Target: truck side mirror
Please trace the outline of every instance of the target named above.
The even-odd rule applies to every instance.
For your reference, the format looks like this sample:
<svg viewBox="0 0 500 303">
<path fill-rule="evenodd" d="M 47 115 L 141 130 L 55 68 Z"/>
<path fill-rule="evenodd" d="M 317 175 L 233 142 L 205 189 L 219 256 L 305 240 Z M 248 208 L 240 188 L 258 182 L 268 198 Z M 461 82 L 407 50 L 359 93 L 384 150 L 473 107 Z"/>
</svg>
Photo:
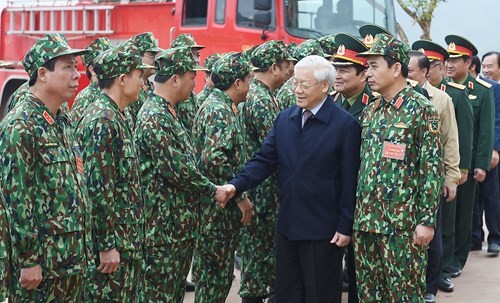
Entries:
<svg viewBox="0 0 500 303">
<path fill-rule="evenodd" d="M 254 26 L 258 28 L 267 28 L 271 23 L 271 13 L 270 11 L 266 11 L 264 12 L 255 12 L 254 15 Z"/>
<path fill-rule="evenodd" d="M 272 0 L 255 0 L 254 3 L 254 9 L 257 10 L 266 11 L 270 11 L 272 8 Z"/>
</svg>

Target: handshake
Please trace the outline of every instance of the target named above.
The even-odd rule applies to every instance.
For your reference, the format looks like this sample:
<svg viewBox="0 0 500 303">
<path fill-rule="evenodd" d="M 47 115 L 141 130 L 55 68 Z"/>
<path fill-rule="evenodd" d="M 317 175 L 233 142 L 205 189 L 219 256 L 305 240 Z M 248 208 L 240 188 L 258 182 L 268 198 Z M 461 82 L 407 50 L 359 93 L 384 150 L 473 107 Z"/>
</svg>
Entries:
<svg viewBox="0 0 500 303">
<path fill-rule="evenodd" d="M 234 197 L 236 193 L 236 189 L 234 185 L 231 184 L 227 184 L 222 186 L 216 186 L 216 190 L 215 199 L 219 204 L 220 208 L 225 208 L 226 204 Z M 237 202 L 237 204 L 242 214 L 242 218 L 241 222 L 245 225 L 249 224 L 252 218 L 253 214 L 253 205 L 246 195 L 241 201 Z"/>
</svg>

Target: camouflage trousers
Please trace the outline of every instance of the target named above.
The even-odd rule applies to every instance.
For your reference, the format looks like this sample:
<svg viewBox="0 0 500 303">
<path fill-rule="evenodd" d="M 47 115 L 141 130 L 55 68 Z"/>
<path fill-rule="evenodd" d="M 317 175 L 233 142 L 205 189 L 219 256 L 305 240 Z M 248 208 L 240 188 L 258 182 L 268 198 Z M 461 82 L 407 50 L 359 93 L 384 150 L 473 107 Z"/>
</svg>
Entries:
<svg viewBox="0 0 500 303">
<path fill-rule="evenodd" d="M 137 302 L 138 292 L 141 287 L 142 275 L 142 260 L 137 260 L 132 259 L 128 260 L 121 260 L 120 266 L 117 272 L 110 274 L 103 274 L 95 269 L 91 275 L 89 283 L 88 302 L 93 302 L 98 303 L 102 302 L 133 303 Z"/>
<path fill-rule="evenodd" d="M 191 262 L 193 254 L 195 240 L 193 239 L 171 243 L 165 246 L 159 247 L 151 247 L 146 249 L 145 257 L 144 284 L 143 290 L 140 295 L 140 302 L 173 303 L 182 303 L 184 298 L 186 279 L 189 272 Z"/>
<path fill-rule="evenodd" d="M 197 259 L 195 263 L 198 267 L 194 269 L 197 273 L 198 277 L 196 288 L 195 299 L 195 303 L 224 303 L 229 293 L 232 284 L 234 268 L 234 253 L 238 245 L 239 233 L 239 229 L 232 232 L 217 233 L 214 231 L 207 231 L 199 236 L 196 247 L 196 252 Z"/>
<path fill-rule="evenodd" d="M 27 290 L 21 287 L 17 280 L 14 283 L 13 295 L 9 299 L 9 303 L 29 303 L 33 302 L 62 303 L 78 303 L 85 302 L 84 297 L 84 278 L 83 274 L 74 274 L 76 275 L 67 276 L 51 279 L 44 279 L 36 290 Z"/>
<path fill-rule="evenodd" d="M 272 215 L 259 214 L 251 219 L 254 221 L 251 225 L 242 227 L 241 232 L 241 241 L 239 245 L 239 251 L 241 255 L 242 262 L 241 269 L 241 281 L 239 293 L 240 297 L 245 298 L 264 298 L 268 296 L 267 287 L 271 285 L 275 277 L 275 230 L 276 217 Z"/>
<path fill-rule="evenodd" d="M 360 302 L 413 303 L 423 303 L 426 286 L 425 279 L 425 271 L 427 259 L 427 247 L 414 245 L 411 237 L 394 236 L 356 231 L 354 231 L 354 248 L 355 256 L 356 278 L 358 289 L 358 294 Z"/>
</svg>

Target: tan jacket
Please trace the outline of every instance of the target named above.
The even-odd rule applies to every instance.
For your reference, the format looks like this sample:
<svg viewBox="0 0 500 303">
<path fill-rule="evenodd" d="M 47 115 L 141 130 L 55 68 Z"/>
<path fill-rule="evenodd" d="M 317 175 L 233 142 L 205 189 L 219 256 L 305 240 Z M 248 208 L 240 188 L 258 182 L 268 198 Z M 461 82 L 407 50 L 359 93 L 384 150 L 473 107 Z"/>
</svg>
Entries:
<svg viewBox="0 0 500 303">
<path fill-rule="evenodd" d="M 427 90 L 431 101 L 438 113 L 440 120 L 442 144 L 444 153 L 443 155 L 445 174 L 444 186 L 451 187 L 456 187 L 461 176 L 459 165 L 460 160 L 459 149 L 458 131 L 454 108 L 451 97 L 447 94 L 431 85 L 427 80 L 423 87 Z"/>
</svg>

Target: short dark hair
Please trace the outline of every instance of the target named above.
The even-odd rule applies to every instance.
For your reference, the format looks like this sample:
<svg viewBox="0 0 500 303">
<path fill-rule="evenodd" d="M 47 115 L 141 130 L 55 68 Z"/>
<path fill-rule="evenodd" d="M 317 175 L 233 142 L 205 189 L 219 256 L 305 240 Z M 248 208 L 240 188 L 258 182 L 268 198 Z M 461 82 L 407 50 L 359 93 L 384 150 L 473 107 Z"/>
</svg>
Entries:
<svg viewBox="0 0 500 303">
<path fill-rule="evenodd" d="M 389 68 L 393 66 L 394 64 L 399 62 L 400 63 L 402 67 L 401 72 L 403 77 L 406 78 L 408 77 L 409 70 L 407 65 L 391 57 L 387 56 L 383 56 L 384 59 L 387 63 Z"/>
<path fill-rule="evenodd" d="M 164 83 L 168 81 L 173 75 L 162 75 L 156 74 L 154 78 L 154 81 L 160 83 Z"/>
<path fill-rule="evenodd" d="M 112 77 L 114 78 L 106 79 L 99 79 L 98 81 L 98 85 L 100 89 L 107 89 L 111 88 L 114 82 L 117 77 Z"/>
<path fill-rule="evenodd" d="M 420 69 L 426 69 L 426 76 L 430 68 L 430 61 L 427 56 L 423 53 L 419 51 L 413 50 L 412 50 L 409 52 L 410 58 L 413 57 L 418 59 L 417 64 Z"/>
<path fill-rule="evenodd" d="M 481 61 L 479 57 L 475 55 L 471 58 L 472 62 L 471 66 L 474 65 L 474 70 L 477 75 L 479 75 L 481 71 Z"/>
<path fill-rule="evenodd" d="M 237 78 L 232 82 L 231 83 L 227 83 L 224 85 L 221 84 L 221 80 L 219 75 L 215 73 L 212 73 L 211 78 L 212 82 L 214 83 L 214 87 L 222 91 L 225 91 L 229 89 L 234 82 L 238 79 L 245 81 L 245 78 L 248 76 L 249 72 L 248 72 L 243 75 Z"/>
<path fill-rule="evenodd" d="M 43 67 L 47 69 L 52 72 L 55 70 L 55 65 L 58 58 L 58 57 L 54 58 L 53 58 L 43 64 L 41 67 Z M 35 71 L 30 77 L 28 84 L 30 87 L 34 85 L 35 85 L 37 78 L 37 72 L 39 71 Z"/>
<path fill-rule="evenodd" d="M 87 65 L 86 70 L 86 75 L 89 80 L 91 80 L 92 76 L 92 75 L 89 70 L 89 68 Z"/>
<path fill-rule="evenodd" d="M 258 67 L 258 70 L 254 71 L 257 73 L 261 73 L 260 72 L 264 73 L 267 72 L 272 65 L 271 63 L 271 65 L 263 67 Z M 252 58 L 252 65 L 257 66 L 258 66 L 258 59 L 256 59 Z M 286 60 L 278 60 L 277 62 L 273 62 L 277 65 L 281 65 Z"/>
<path fill-rule="evenodd" d="M 491 51 L 489 52 L 488 52 L 482 56 L 482 61 L 484 61 L 485 57 L 493 55 L 496 55 L 497 61 L 498 66 L 500 67 L 500 52 L 496 51 Z"/>
</svg>

